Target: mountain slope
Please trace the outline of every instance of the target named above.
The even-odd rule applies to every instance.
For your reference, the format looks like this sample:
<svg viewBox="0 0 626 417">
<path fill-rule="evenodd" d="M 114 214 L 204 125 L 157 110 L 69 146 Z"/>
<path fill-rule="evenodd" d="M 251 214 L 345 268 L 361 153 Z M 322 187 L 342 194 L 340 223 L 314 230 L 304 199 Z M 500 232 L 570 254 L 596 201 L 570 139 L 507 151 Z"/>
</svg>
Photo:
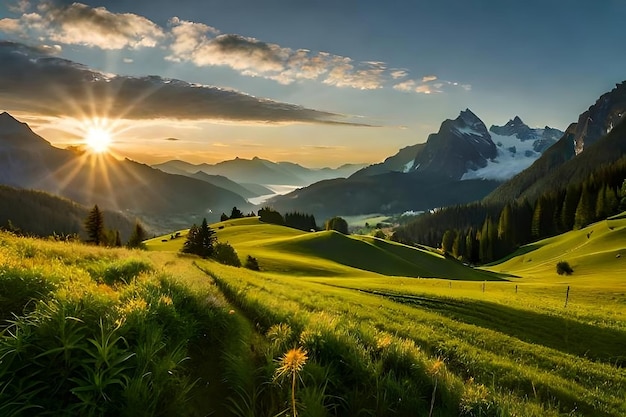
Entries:
<svg viewBox="0 0 626 417">
<path fill-rule="evenodd" d="M 479 180 L 458 181 L 443 177 L 419 172 L 405 173 L 394 172 L 373 176 L 362 176 L 322 181 L 282 196 L 278 196 L 269 200 L 270 204 L 281 212 L 294 211 L 302 211 L 314 214 L 319 220 L 336 215 L 352 215 L 372 213 L 394 214 L 410 210 L 419 211 L 449 205 L 459 204 L 481 199 L 497 186 L 499 182 Z"/>
<path fill-rule="evenodd" d="M 405 147 L 401 149 L 394 155 L 387 158 L 382 162 L 377 164 L 373 164 L 363 168 L 353 174 L 352 177 L 356 177 L 377 175 L 392 172 L 409 172 L 413 166 L 415 158 L 423 149 L 426 145 L 423 143 Z"/>
<path fill-rule="evenodd" d="M 219 175 L 209 175 L 202 171 L 198 171 L 195 173 L 188 176 L 198 179 L 235 193 L 246 199 L 256 197 L 263 194 L 258 194 L 247 188 L 231 180 L 226 177 Z"/>
<path fill-rule="evenodd" d="M 615 161 L 624 153 L 624 115 L 626 111 L 626 82 L 623 82 L 610 92 L 604 94 L 586 111 L 579 116 L 578 123 L 573 123 L 568 127 L 560 140 L 552 146 L 534 163 L 528 168 L 497 188 L 494 192 L 485 198 L 486 202 L 509 201 L 519 198 L 528 198 L 532 200 L 551 186 L 562 185 L 574 180 L 582 180 L 583 177 L 601 164 Z M 596 146 L 600 141 L 605 141 L 600 146 Z M 559 168 L 567 164 L 567 167 Z"/>
<path fill-rule="evenodd" d="M 53 234 L 78 234 L 86 238 L 83 223 L 91 209 L 67 199 L 55 196 L 39 191 L 21 189 L 0 185 L 0 226 L 7 226 L 9 219 L 12 224 L 24 233 L 40 236 L 49 236 Z M 127 241 L 134 227 L 134 220 L 128 218 L 123 214 L 105 210 L 104 214 L 105 228 L 119 230 L 123 242 Z"/>
<path fill-rule="evenodd" d="M 103 208 L 128 212 L 145 220 L 149 217 L 153 226 L 163 223 L 171 226 L 175 224 L 188 224 L 191 216 L 218 216 L 222 212 L 236 206 L 246 210 L 250 207 L 241 196 L 203 181 L 178 175 L 172 175 L 130 160 L 118 160 L 110 156 L 85 153 L 78 155 L 70 151 L 56 148 L 30 130 L 28 126 L 17 121 L 5 112 L 0 117 L 0 183 L 17 187 L 42 190 L 65 197 L 88 206 L 98 204 Z"/>
</svg>

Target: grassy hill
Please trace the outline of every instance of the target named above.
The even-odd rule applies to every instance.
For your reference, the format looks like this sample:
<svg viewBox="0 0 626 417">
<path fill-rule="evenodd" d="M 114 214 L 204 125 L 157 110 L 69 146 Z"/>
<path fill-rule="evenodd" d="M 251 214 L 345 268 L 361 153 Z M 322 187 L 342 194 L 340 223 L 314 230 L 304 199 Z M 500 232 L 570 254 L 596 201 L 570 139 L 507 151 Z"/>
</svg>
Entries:
<svg viewBox="0 0 626 417">
<path fill-rule="evenodd" d="M 626 219 L 623 214 L 593 224 L 587 227 L 526 245 L 521 248 L 505 260 L 499 263 L 491 265 L 486 269 L 522 277 L 523 282 L 538 281 L 549 283 L 559 282 L 596 287 L 611 287 L 615 285 L 624 285 L 624 278 L 626 274 Z M 556 274 L 556 264 L 560 261 L 565 261 L 569 263 L 575 272 L 569 276 L 560 276 Z"/>
<path fill-rule="evenodd" d="M 419 249 L 369 236 L 347 236 L 334 231 L 306 232 L 282 226 L 262 223 L 256 218 L 244 218 L 217 223 L 211 226 L 217 231 L 219 241 L 228 242 L 235 248 L 243 261 L 249 255 L 256 257 L 265 271 L 286 273 L 301 276 L 346 276 L 380 274 L 380 275 L 473 280 L 499 280 L 496 274 L 469 268 L 454 260 L 448 259 L 436 252 Z M 171 240 L 167 235 L 146 241 L 149 250 L 163 250 L 178 251 L 182 246 L 186 231 L 181 231 L 181 238 Z"/>
<path fill-rule="evenodd" d="M 428 250 L 412 248 L 364 236 L 345 236 L 331 232 L 307 233 L 246 218 L 214 224 L 221 241 L 229 241 L 243 257 L 250 253 L 258 257 L 262 272 L 227 266 L 179 253 L 186 230 L 173 240 L 169 235 L 148 241 L 149 251 L 104 248 L 17 237 L 0 231 L 0 409 L 3 415 L 106 415 L 219 416 L 286 415 L 295 397 L 299 416 L 400 416 L 431 415 L 439 417 L 508 416 L 541 417 L 582 416 L 620 417 L 626 415 L 626 354 L 626 285 L 618 256 L 626 231 L 626 218 L 619 217 L 524 248 L 509 260 L 486 268 L 515 275 L 496 281 L 477 280 L 493 273 L 468 268 Z M 426 271 L 439 275 L 450 274 L 459 279 L 419 279 L 391 274 Z M 575 273 L 569 277 L 557 276 L 554 264 L 562 256 L 572 264 Z M 297 355 L 301 361 L 294 378 L 279 378 L 280 371 Z M 566 285 L 571 285 L 570 304 L 563 306 Z"/>
</svg>

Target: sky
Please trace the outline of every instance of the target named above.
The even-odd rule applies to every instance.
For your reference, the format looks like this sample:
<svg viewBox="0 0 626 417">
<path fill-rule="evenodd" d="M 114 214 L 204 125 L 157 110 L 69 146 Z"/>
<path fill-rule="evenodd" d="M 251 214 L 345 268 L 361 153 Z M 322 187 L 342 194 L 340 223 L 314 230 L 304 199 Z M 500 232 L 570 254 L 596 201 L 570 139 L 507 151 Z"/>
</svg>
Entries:
<svg viewBox="0 0 626 417">
<path fill-rule="evenodd" d="M 626 11 L 626 0 L 528 0 L 398 0 L 394 1 L 346 0 L 295 1 L 291 0 L 165 0 L 101 1 L 7 0 L 0 4 L 0 110 L 9 112 L 58 147 L 81 145 L 91 127 L 98 126 L 111 132 L 114 154 L 150 164 L 173 159 L 212 163 L 237 157 L 296 162 L 309 167 L 380 162 L 402 147 L 424 142 L 445 120 L 455 118 L 468 107 L 488 125 L 503 125 L 517 114 L 531 127 L 551 126 L 563 130 L 604 93 L 626 79 L 626 56 L 621 49 Z"/>
</svg>

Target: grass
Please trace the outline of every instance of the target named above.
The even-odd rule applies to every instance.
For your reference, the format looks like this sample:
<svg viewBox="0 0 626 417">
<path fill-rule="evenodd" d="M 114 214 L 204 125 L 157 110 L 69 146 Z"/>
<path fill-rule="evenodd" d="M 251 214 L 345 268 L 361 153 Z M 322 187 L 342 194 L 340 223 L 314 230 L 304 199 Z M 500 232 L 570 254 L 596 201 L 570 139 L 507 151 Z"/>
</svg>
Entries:
<svg viewBox="0 0 626 417">
<path fill-rule="evenodd" d="M 417 249 L 367 236 L 346 236 L 333 232 L 310 233 L 268 224 L 250 218 L 214 224 L 219 239 L 233 245 L 242 259 L 251 254 L 259 260 L 261 273 L 177 254 L 185 238 L 156 238 L 147 242 L 148 252 L 95 248 L 77 244 L 55 243 L 0 234 L 0 293 L 5 321 L 0 341 L 0 409 L 2 415 L 53 414 L 62 409 L 79 414 L 206 415 L 239 416 L 278 415 L 321 416 L 621 416 L 626 414 L 626 284 L 622 268 L 626 219 L 616 218 L 524 247 L 507 260 L 481 269 L 471 269 L 428 248 Z M 277 377 L 288 352 L 306 352 L 306 360 L 282 383 Z M 556 274 L 556 262 L 568 261 L 575 271 L 570 277 Z M 47 381 L 64 374 L 65 379 L 50 392 L 46 392 Z"/>
<path fill-rule="evenodd" d="M 262 269 L 266 271 L 302 276 L 358 276 L 375 274 L 390 276 L 431 277 L 471 280 L 500 280 L 499 276 L 489 272 L 467 268 L 457 261 L 447 258 L 436 252 L 412 247 L 368 236 L 348 236 L 332 231 L 317 232 L 313 233 L 259 222 L 257 218 L 245 218 L 218 223 L 210 226 L 217 230 L 218 240 L 230 243 L 237 251 L 243 262 L 248 254 L 258 259 Z M 163 236 L 145 242 L 149 250 L 180 250 L 184 240 L 170 240 L 166 243 L 160 242 L 168 236 Z"/>
<path fill-rule="evenodd" d="M 591 225 L 583 229 L 570 232 L 521 247 L 509 260 L 489 266 L 489 270 L 510 274 L 522 277 L 524 282 L 566 283 L 597 288 L 623 287 L 623 277 L 626 272 L 626 227 L 626 219 L 617 216 Z M 556 271 L 556 264 L 560 261 L 566 261 L 572 266 L 574 273 L 569 276 L 557 276 Z"/>
</svg>

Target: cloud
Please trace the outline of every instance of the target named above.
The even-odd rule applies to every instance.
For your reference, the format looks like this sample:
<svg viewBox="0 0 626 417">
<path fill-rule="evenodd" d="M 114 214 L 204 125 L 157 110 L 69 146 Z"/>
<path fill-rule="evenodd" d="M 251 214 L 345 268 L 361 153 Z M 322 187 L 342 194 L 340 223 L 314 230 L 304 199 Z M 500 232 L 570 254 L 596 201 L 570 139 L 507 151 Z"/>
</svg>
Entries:
<svg viewBox="0 0 626 417">
<path fill-rule="evenodd" d="M 307 49 L 294 49 L 238 34 L 223 34 L 216 28 L 203 23 L 188 21 L 173 16 L 165 29 L 143 16 L 131 13 L 114 13 L 103 7 L 91 7 L 81 3 L 63 4 L 49 0 L 41 0 L 34 10 L 29 1 L 19 0 L 10 8 L 14 13 L 23 13 L 17 18 L 0 18 L 0 31 L 26 39 L 70 45 L 80 45 L 108 50 L 154 48 L 165 51 L 164 58 L 169 61 L 194 64 L 199 67 L 221 66 L 230 68 L 245 76 L 265 78 L 285 85 L 304 80 L 317 81 L 329 86 L 367 90 L 379 89 L 391 85 L 398 91 L 436 92 L 440 89 L 423 87 L 439 78 L 434 75 L 423 76 L 421 82 L 413 80 L 392 84 L 410 75 L 406 69 L 388 67 L 384 61 L 356 61 L 349 57 L 337 55 L 322 51 L 314 52 Z M 131 58 L 124 58 L 123 63 L 132 63 Z M 472 86 L 464 85 L 461 87 L 469 90 Z"/>
<path fill-rule="evenodd" d="M 414 80 L 408 80 L 394 85 L 393 88 L 399 91 L 408 92 L 413 91 L 414 87 L 415 89 L 415 84 L 416 84 Z"/>
<path fill-rule="evenodd" d="M 386 64 L 377 61 L 354 63 L 350 58 L 322 52 L 314 53 L 305 49 L 294 50 L 272 43 L 263 42 L 255 38 L 234 34 L 220 34 L 217 29 L 203 24 L 187 21 L 175 17 L 170 20 L 171 32 L 174 38 L 170 46 L 170 53 L 165 59 L 177 62 L 191 62 L 197 66 L 226 66 L 238 71 L 243 75 L 271 79 L 282 84 L 290 84 L 299 79 L 319 80 L 328 85 L 366 89 L 382 88 Z"/>
<path fill-rule="evenodd" d="M 10 42 L 0 42 L 0 98 L 6 109 L 22 110 L 45 116 L 66 116 L 80 118 L 99 117 L 134 119 L 154 119 L 159 118 L 209 120 L 274 124 L 279 123 L 317 123 L 367 126 L 349 120 L 343 115 L 306 108 L 297 105 L 255 97 L 237 91 L 151 76 L 138 78 L 101 73 L 78 63 L 50 55 L 44 50 Z"/>
<path fill-rule="evenodd" d="M 123 58 L 123 63 L 125 63 L 129 64 L 134 62 L 134 59 L 130 58 Z"/>
<path fill-rule="evenodd" d="M 8 33 L 18 33 L 22 31 L 22 27 L 21 23 L 19 19 L 3 18 L 4 19 L 0 19 L 0 31 L 2 31 Z"/>
<path fill-rule="evenodd" d="M 27 0 L 19 0 L 15 2 L 12 2 L 14 3 L 8 5 L 8 9 L 13 12 L 26 12 L 31 6 L 30 2 Z"/>
<path fill-rule="evenodd" d="M 145 17 L 130 13 L 113 13 L 102 7 L 93 8 L 81 3 L 74 3 L 63 7 L 50 2 L 43 2 L 38 5 L 38 12 L 26 13 L 16 19 L 7 18 L 0 20 L 0 30 L 9 33 L 18 33 L 24 36 L 30 31 L 34 32 L 34 37 L 66 44 L 82 45 L 110 50 L 127 48 L 154 47 L 166 37 L 163 29 Z M 31 5 L 26 1 L 20 11 L 26 11 Z"/>
<path fill-rule="evenodd" d="M 172 137 L 169 137 L 164 139 L 167 141 L 179 141 L 180 139 Z"/>
<path fill-rule="evenodd" d="M 408 75 L 408 71 L 400 69 L 393 69 L 390 74 L 391 76 L 394 80 L 406 77 Z"/>
<path fill-rule="evenodd" d="M 420 94 L 425 94 L 427 95 L 435 93 L 442 93 L 447 89 L 451 89 L 460 87 L 466 91 L 471 91 L 471 85 L 467 84 L 460 84 L 457 82 L 445 81 L 439 80 L 435 75 L 423 76 L 421 82 L 413 80 L 407 80 L 396 84 L 392 87 L 398 91 L 407 92 L 414 92 Z"/>
</svg>

